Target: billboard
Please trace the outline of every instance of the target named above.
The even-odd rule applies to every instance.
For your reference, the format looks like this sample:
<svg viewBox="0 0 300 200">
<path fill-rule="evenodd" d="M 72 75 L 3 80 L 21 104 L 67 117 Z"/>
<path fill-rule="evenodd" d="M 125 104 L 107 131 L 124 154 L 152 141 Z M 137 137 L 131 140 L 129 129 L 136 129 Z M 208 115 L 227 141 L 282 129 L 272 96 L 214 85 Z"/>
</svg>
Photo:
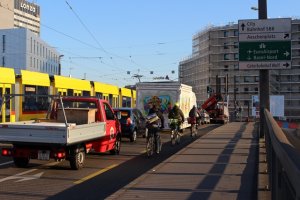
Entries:
<svg viewBox="0 0 300 200">
<path fill-rule="evenodd" d="M 272 114 L 273 118 L 274 116 L 279 117 L 284 117 L 284 96 L 282 95 L 270 95 L 270 113 Z M 259 117 L 260 108 L 259 107 L 259 96 L 257 95 L 252 95 L 252 116 L 257 117 Z"/>
</svg>

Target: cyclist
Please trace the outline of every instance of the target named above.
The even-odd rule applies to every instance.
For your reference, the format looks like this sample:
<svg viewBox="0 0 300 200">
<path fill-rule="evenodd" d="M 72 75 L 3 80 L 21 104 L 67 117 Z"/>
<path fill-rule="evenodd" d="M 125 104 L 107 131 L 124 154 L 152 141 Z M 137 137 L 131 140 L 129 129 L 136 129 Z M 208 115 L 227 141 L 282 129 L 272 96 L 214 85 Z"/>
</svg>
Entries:
<svg viewBox="0 0 300 200">
<path fill-rule="evenodd" d="M 148 113 L 148 118 L 152 118 L 156 116 L 158 117 L 158 119 L 151 123 L 149 123 L 148 128 L 149 134 L 153 134 L 155 139 L 155 145 L 156 153 L 159 154 L 160 150 L 160 136 L 159 129 L 165 127 L 163 126 L 164 122 L 164 119 L 162 114 L 158 108 L 154 105 L 152 105 L 152 109 L 151 107 Z"/>
<path fill-rule="evenodd" d="M 200 114 L 198 110 L 195 105 L 194 105 L 190 111 L 189 114 L 189 122 L 191 125 L 191 137 L 193 137 L 194 127 L 196 126 L 197 122 L 197 120 L 200 116 Z"/>
<path fill-rule="evenodd" d="M 176 103 L 175 104 L 171 110 L 170 111 L 168 115 L 168 118 L 171 119 L 177 119 L 178 121 L 178 127 L 180 127 L 180 126 L 184 121 L 184 115 L 182 111 L 179 107 L 179 105 L 180 104 Z"/>
</svg>

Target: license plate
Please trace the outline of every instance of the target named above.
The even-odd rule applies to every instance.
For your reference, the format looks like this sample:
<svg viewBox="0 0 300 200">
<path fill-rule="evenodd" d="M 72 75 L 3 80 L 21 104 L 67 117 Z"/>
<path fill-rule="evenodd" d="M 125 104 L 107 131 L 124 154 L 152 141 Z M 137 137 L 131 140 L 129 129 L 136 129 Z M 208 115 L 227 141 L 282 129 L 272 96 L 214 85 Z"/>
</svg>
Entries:
<svg viewBox="0 0 300 200">
<path fill-rule="evenodd" d="M 49 160 L 50 158 L 50 151 L 48 150 L 39 150 L 38 153 L 38 159 L 41 160 Z"/>
</svg>

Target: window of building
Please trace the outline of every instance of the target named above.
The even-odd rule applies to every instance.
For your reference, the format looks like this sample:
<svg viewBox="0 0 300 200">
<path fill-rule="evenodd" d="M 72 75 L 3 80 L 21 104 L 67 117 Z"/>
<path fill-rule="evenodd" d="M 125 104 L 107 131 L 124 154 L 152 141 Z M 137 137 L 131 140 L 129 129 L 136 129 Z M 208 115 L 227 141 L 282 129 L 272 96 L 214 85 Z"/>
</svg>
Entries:
<svg viewBox="0 0 300 200">
<path fill-rule="evenodd" d="M 234 30 L 234 36 L 238 36 L 239 34 L 238 30 Z"/>
<path fill-rule="evenodd" d="M 228 44 L 229 43 L 224 43 L 224 49 L 229 49 Z"/>
<path fill-rule="evenodd" d="M 254 89 L 257 94 L 258 91 L 258 87 L 255 87 Z"/>
<path fill-rule="evenodd" d="M 35 50 L 36 42 L 34 39 L 34 43 L 33 50 L 34 50 L 33 52 L 35 55 Z"/>
<path fill-rule="evenodd" d="M 234 54 L 234 59 L 237 60 L 239 59 L 239 54 L 237 53 Z"/>
<path fill-rule="evenodd" d="M 229 54 L 224 54 L 224 60 L 229 60 Z"/>
<path fill-rule="evenodd" d="M 224 71 L 228 71 L 229 66 L 227 65 L 224 66 Z"/>
<path fill-rule="evenodd" d="M 287 75 L 287 81 L 291 81 L 291 75 Z"/>
<path fill-rule="evenodd" d="M 255 82 L 259 82 L 259 76 L 255 76 Z"/>
<path fill-rule="evenodd" d="M 244 82 L 251 82 L 251 77 L 249 76 L 245 76 L 244 78 Z"/>
<path fill-rule="evenodd" d="M 234 80 L 237 84 L 239 81 L 239 77 L 238 76 L 234 76 Z"/>
<path fill-rule="evenodd" d="M 238 64 L 234 64 L 234 70 L 239 70 L 239 68 Z"/>
<path fill-rule="evenodd" d="M 247 100 L 244 101 L 244 106 L 248 106 L 249 105 L 249 101 Z"/>
<path fill-rule="evenodd" d="M 31 36 L 30 43 L 30 53 L 32 53 L 32 38 Z"/>
<path fill-rule="evenodd" d="M 6 35 L 2 35 L 2 52 L 4 53 L 5 52 L 6 42 Z"/>
<path fill-rule="evenodd" d="M 247 86 L 245 89 L 244 87 L 244 92 L 247 93 L 249 92 L 249 88 Z"/>
<path fill-rule="evenodd" d="M 228 31 L 224 31 L 224 37 L 228 37 Z"/>
<path fill-rule="evenodd" d="M 3 55 L 2 60 L 2 66 L 5 66 L 5 57 Z"/>
<path fill-rule="evenodd" d="M 234 48 L 238 48 L 239 47 L 239 43 L 238 42 L 234 42 Z"/>
</svg>

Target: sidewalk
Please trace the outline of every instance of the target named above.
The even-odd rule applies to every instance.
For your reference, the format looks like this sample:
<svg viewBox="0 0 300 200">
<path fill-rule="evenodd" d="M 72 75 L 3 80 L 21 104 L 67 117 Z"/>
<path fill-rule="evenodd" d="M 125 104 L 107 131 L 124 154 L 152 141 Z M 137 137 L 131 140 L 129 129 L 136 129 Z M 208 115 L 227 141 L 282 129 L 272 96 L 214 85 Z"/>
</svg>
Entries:
<svg viewBox="0 0 300 200">
<path fill-rule="evenodd" d="M 235 199 L 250 200 L 257 199 L 257 176 L 258 170 L 257 166 L 258 158 L 258 149 L 257 128 L 253 122 L 247 123 L 237 122 L 233 122 L 218 128 L 198 139 L 165 161 L 132 182 L 106 199 L 150 199 L 154 200 L 161 199 L 186 199 L 190 200 L 211 199 Z"/>
</svg>

